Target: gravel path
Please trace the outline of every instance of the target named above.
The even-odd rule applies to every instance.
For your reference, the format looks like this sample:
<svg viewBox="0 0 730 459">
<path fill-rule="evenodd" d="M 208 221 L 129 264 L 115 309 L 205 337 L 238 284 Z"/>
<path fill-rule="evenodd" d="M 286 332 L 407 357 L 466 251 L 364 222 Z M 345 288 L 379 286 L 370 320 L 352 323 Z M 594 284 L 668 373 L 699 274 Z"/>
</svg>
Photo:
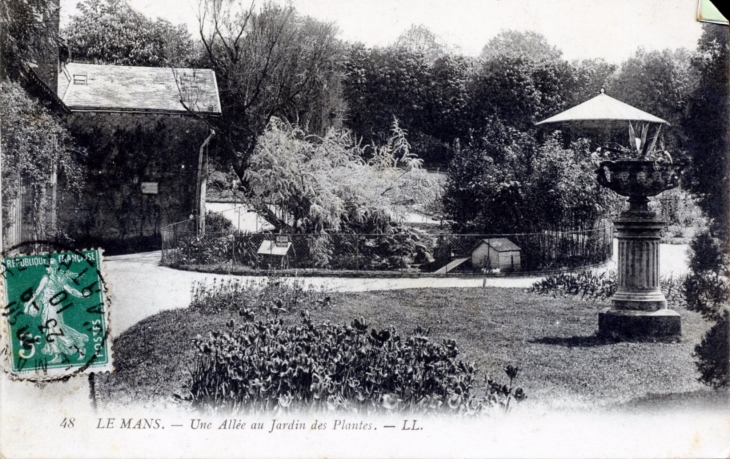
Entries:
<svg viewBox="0 0 730 459">
<path fill-rule="evenodd" d="M 187 307 L 190 301 L 191 282 L 214 278 L 225 279 L 239 276 L 210 274 L 175 270 L 170 268 L 159 266 L 160 252 L 149 252 L 137 254 L 107 257 L 107 274 L 113 293 L 112 326 L 113 335 L 117 336 L 139 321 L 163 310 Z M 378 279 L 319 277 L 300 278 L 306 285 L 325 286 L 334 291 L 356 291 L 425 288 L 479 287 L 524 288 L 528 287 L 541 277 L 517 278 L 490 278 L 485 281 L 481 278 L 396 278 Z M 687 245 L 661 245 L 661 275 L 681 275 L 687 271 Z M 600 270 L 610 269 L 615 265 L 615 261 Z"/>
</svg>

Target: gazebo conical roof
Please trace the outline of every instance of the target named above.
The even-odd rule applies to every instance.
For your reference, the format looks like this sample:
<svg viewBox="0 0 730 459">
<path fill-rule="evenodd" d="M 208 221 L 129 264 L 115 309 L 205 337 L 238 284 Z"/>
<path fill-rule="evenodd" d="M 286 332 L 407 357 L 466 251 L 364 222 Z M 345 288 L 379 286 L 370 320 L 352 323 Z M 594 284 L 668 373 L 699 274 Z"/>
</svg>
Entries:
<svg viewBox="0 0 730 459">
<path fill-rule="evenodd" d="M 554 116 L 536 123 L 538 125 L 553 123 L 587 121 L 585 122 L 604 121 L 635 121 L 666 124 L 670 124 L 666 121 L 618 100 L 607 95 L 602 90 L 601 94 L 591 99 Z"/>
</svg>

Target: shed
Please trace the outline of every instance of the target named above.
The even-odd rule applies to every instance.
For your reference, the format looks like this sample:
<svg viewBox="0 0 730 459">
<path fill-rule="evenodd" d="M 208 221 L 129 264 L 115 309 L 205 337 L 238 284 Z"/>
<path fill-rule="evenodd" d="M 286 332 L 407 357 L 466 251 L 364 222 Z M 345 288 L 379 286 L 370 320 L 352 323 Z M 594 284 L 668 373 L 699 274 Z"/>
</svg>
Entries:
<svg viewBox="0 0 730 459">
<path fill-rule="evenodd" d="M 287 236 L 277 236 L 275 240 L 263 240 L 257 252 L 257 254 L 261 255 L 264 262 L 268 263 L 271 268 L 278 264 L 281 268 L 288 268 L 289 258 L 289 251 L 292 246 L 291 242 Z"/>
<path fill-rule="evenodd" d="M 474 268 L 497 269 L 501 271 L 519 271 L 521 267 L 521 248 L 506 238 L 491 238 L 481 240 L 472 251 L 472 264 Z"/>
</svg>

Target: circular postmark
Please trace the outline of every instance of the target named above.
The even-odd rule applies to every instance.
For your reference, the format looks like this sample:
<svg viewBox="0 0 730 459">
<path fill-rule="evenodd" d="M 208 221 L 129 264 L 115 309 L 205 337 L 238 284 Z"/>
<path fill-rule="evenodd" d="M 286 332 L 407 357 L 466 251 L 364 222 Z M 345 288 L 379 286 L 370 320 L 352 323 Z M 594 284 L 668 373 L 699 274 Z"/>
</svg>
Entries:
<svg viewBox="0 0 730 459">
<path fill-rule="evenodd" d="M 112 363 L 110 336 L 110 291 L 103 274 L 103 258 L 101 249 L 78 250 L 58 243 L 45 241 L 31 241 L 11 247 L 2 257 L 0 265 L 0 277 L 2 281 L 0 327 L 1 352 L 5 355 L 5 368 L 13 378 L 36 381 L 62 380 L 78 374 L 111 371 Z"/>
</svg>

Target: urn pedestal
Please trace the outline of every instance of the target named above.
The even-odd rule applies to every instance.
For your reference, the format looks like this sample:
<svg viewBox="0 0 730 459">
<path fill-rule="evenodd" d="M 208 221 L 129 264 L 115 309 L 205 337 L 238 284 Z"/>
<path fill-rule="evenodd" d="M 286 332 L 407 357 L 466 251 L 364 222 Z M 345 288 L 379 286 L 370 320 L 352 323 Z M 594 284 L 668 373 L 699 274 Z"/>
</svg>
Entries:
<svg viewBox="0 0 730 459">
<path fill-rule="evenodd" d="M 613 222 L 617 231 L 618 247 L 618 289 L 611 298 L 612 307 L 604 310 L 599 314 L 599 334 L 616 339 L 631 340 L 674 340 L 681 337 L 681 318 L 677 312 L 667 309 L 667 301 L 660 289 L 659 255 L 660 234 L 665 223 L 648 209 L 648 197 L 677 186 L 679 181 L 679 168 L 675 165 L 644 161 L 629 161 L 603 162 L 597 171 L 599 183 L 623 196 L 628 196 L 630 207 Z"/>
</svg>

